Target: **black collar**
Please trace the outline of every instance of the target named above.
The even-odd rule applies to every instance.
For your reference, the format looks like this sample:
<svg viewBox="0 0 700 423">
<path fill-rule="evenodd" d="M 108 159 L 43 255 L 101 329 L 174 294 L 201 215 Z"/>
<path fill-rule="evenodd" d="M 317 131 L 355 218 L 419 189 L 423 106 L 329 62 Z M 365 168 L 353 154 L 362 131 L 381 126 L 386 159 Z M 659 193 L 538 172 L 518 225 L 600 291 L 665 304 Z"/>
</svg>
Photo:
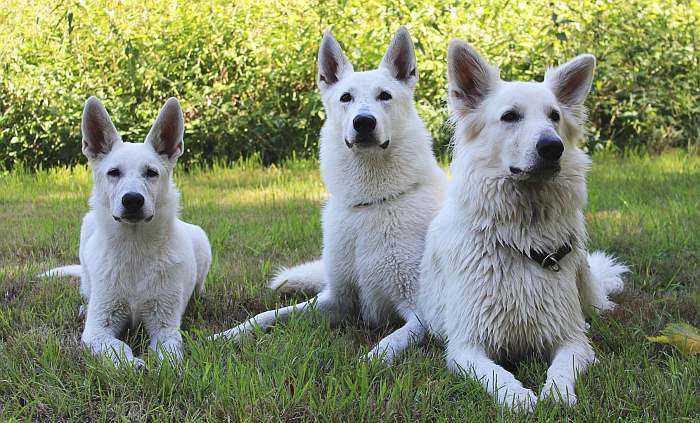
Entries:
<svg viewBox="0 0 700 423">
<path fill-rule="evenodd" d="M 525 256 L 538 263 L 544 268 L 557 272 L 560 270 L 559 262 L 569 253 L 572 251 L 571 245 L 567 243 L 561 246 L 560 248 L 553 252 L 541 252 L 531 248 L 529 254 L 522 253 Z"/>
<path fill-rule="evenodd" d="M 362 208 L 380 204 L 390 201 L 394 200 L 402 196 L 408 192 L 418 187 L 417 183 L 405 191 L 400 192 L 394 195 L 367 202 L 361 203 L 356 204 L 351 207 L 355 208 Z"/>
</svg>

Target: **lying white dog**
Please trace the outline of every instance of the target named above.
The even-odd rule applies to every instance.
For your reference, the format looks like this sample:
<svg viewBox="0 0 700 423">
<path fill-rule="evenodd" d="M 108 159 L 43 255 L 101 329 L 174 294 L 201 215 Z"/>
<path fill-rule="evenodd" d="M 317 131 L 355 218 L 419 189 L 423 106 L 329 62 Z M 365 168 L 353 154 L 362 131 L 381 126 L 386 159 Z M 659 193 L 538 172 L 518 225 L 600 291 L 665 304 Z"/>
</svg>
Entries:
<svg viewBox="0 0 700 423">
<path fill-rule="evenodd" d="M 323 36 L 318 59 L 318 82 L 327 117 L 321 132 L 320 158 L 322 176 L 331 196 L 323 211 L 323 260 L 287 270 L 272 283 L 276 287 L 288 282 L 294 288 L 309 291 L 322 290 L 316 298 L 298 305 L 265 312 L 232 329 L 214 336 L 237 339 L 257 326 L 265 329 L 277 322 L 286 320 L 293 311 L 306 311 L 314 306 L 334 323 L 348 316 L 359 316 L 370 326 L 384 326 L 391 322 L 406 322 L 401 328 L 378 344 L 370 353 L 370 358 L 380 357 L 389 362 L 412 342 L 424 338 L 425 330 L 415 317 L 414 308 L 417 281 L 427 227 L 442 203 L 446 179 L 433 154 L 430 135 L 416 112 L 413 96 L 418 77 L 413 43 L 407 30 L 401 27 L 391 43 L 378 69 L 364 72 L 356 72 L 329 31 Z"/>
<path fill-rule="evenodd" d="M 540 398 L 551 398 L 571 404 L 575 402 L 574 381 L 594 360 L 594 352 L 587 337 L 583 310 L 591 306 L 601 312 L 614 306 L 606 296 L 623 288 L 622 274 L 628 269 L 600 252 L 588 253 L 583 209 L 587 200 L 586 175 L 591 160 L 577 145 L 582 137 L 585 115 L 584 102 L 592 83 L 595 61 L 592 55 L 581 55 L 567 63 L 547 71 L 544 82 L 508 82 L 500 80 L 498 71 L 461 40 L 452 40 L 448 54 L 449 104 L 452 119 L 455 124 L 453 174 L 445 205 L 430 226 L 422 267 L 419 305 L 421 322 L 447 341 L 447 362 L 450 369 L 464 371 L 478 380 L 500 403 L 528 410 L 535 405 L 538 398 L 495 361 L 510 361 L 533 355 L 548 358 L 551 362 Z"/>
<path fill-rule="evenodd" d="M 91 97 L 86 103 L 82 117 L 83 151 L 93 171 L 93 190 L 90 199 L 91 210 L 83 220 L 80 243 L 80 266 L 65 266 L 46 272 L 46 276 L 79 276 L 81 280 L 81 293 L 87 301 L 87 315 L 82 341 L 95 355 L 106 354 L 117 365 L 124 361 L 139 367 L 145 363 L 134 356 L 129 346 L 116 337 L 127 327 L 142 323 L 151 338 L 150 346 L 162 360 L 166 353 L 174 362 L 182 359 L 180 321 L 195 287 L 201 293 L 211 261 L 211 250 L 206 234 L 200 227 L 180 221 L 177 217 L 179 209 L 179 194 L 172 180 L 172 173 L 177 160 L 183 151 L 184 120 L 179 103 L 174 97 L 168 100 L 157 118 L 144 143 L 128 143 L 121 140 L 106 110 L 97 98 Z"/>
</svg>

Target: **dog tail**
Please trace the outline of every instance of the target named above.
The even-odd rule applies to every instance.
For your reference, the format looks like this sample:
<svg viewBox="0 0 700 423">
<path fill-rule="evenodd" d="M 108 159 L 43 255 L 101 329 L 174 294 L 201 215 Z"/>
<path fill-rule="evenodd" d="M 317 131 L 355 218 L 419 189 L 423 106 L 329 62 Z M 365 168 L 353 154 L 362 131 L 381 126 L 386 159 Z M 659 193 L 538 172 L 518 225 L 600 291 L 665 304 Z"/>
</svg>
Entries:
<svg viewBox="0 0 700 423">
<path fill-rule="evenodd" d="M 321 260 L 306 263 L 290 268 L 281 268 L 268 284 L 270 288 L 282 293 L 293 293 L 300 292 L 309 296 L 314 295 L 321 291 L 324 285 L 324 268 Z"/>
<path fill-rule="evenodd" d="M 616 305 L 609 298 L 610 295 L 619 293 L 623 290 L 624 284 L 623 275 L 629 272 L 629 267 L 601 251 L 595 251 L 588 254 L 587 259 L 590 271 L 589 302 L 592 306 L 602 312 L 613 309 Z"/>
<path fill-rule="evenodd" d="M 54 268 L 39 275 L 41 277 L 65 277 L 69 276 L 74 277 L 82 277 L 82 269 L 81 265 L 69 265 L 65 266 Z"/>
</svg>

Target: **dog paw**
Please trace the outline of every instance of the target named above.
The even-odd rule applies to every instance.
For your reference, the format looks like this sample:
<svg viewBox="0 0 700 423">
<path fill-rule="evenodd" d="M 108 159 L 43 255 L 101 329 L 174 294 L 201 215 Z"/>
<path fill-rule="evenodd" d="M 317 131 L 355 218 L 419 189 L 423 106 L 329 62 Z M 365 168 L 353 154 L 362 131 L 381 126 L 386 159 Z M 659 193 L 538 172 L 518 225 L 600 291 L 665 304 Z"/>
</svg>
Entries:
<svg viewBox="0 0 700 423">
<path fill-rule="evenodd" d="M 543 401 L 552 401 L 559 404 L 567 406 L 573 406 L 578 401 L 573 386 L 563 384 L 560 388 L 556 382 L 550 380 L 546 382 L 540 393 L 539 399 Z"/>
<path fill-rule="evenodd" d="M 144 360 L 136 357 L 134 357 L 131 361 L 132 366 L 136 369 L 146 368 L 145 367 L 146 364 Z"/>
<path fill-rule="evenodd" d="M 162 366 L 165 362 L 169 363 L 171 367 L 176 368 L 183 362 L 184 356 L 182 350 L 178 349 L 163 350 L 162 348 L 157 350 L 157 355 L 159 366 Z"/>
<path fill-rule="evenodd" d="M 519 412 L 529 413 L 533 411 L 536 405 L 538 399 L 532 390 L 523 387 L 518 385 L 511 385 L 509 386 L 505 386 L 500 389 L 498 393 L 498 401 L 500 404 L 513 410 Z"/>
<path fill-rule="evenodd" d="M 146 365 L 145 361 L 139 358 L 135 357 L 129 358 L 119 358 L 114 361 L 114 367 L 121 369 L 128 369 L 139 370 L 144 369 Z"/>
</svg>

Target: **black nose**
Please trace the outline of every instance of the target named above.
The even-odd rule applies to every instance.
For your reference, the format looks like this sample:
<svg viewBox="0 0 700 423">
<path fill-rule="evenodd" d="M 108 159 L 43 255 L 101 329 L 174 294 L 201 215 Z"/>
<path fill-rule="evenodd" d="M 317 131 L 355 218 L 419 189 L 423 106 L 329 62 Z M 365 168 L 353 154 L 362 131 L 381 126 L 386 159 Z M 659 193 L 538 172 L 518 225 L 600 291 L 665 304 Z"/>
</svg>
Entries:
<svg viewBox="0 0 700 423">
<path fill-rule="evenodd" d="M 561 140 L 557 137 L 550 136 L 546 136 L 539 139 L 536 145 L 537 151 L 540 157 L 546 160 L 553 161 L 557 161 L 561 156 L 564 150 L 564 146 Z"/>
<path fill-rule="evenodd" d="M 134 192 L 129 192 L 124 194 L 122 198 L 122 203 L 125 208 L 128 212 L 136 212 L 140 210 L 144 203 L 144 198 L 141 194 Z"/>
<path fill-rule="evenodd" d="M 363 114 L 358 114 L 353 120 L 353 126 L 359 135 L 367 135 L 371 133 L 375 129 L 376 125 L 376 121 L 375 117 L 369 114 Z"/>
</svg>

